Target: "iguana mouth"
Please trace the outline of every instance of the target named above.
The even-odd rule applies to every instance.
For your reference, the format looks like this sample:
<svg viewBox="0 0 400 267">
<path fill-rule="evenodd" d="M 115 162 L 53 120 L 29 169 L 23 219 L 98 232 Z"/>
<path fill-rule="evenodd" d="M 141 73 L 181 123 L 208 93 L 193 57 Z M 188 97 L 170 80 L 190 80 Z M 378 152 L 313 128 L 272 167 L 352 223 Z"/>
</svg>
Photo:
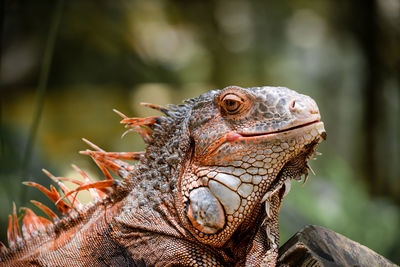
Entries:
<svg viewBox="0 0 400 267">
<path fill-rule="evenodd" d="M 288 128 L 283 129 L 275 131 L 268 132 L 254 133 L 237 133 L 239 134 L 243 137 L 251 137 L 262 136 L 266 136 L 280 133 L 287 132 L 305 127 L 315 124 L 320 122 L 320 120 L 318 119 L 311 122 L 306 123 L 295 126 Z"/>
<path fill-rule="evenodd" d="M 324 123 L 318 119 L 317 120 L 283 129 L 275 131 L 256 133 L 233 132 L 230 132 L 226 135 L 224 140 L 220 144 L 216 145 L 213 149 L 209 151 L 210 154 L 216 151 L 226 143 L 233 142 L 239 140 L 253 139 L 254 140 L 266 138 L 275 136 L 278 134 L 288 134 L 292 132 L 295 134 L 296 131 L 307 127 L 314 126 L 317 131 L 320 132 L 320 136 L 321 136 L 323 140 L 326 140 L 326 133 L 324 129 L 323 130 Z M 322 126 L 322 132 L 320 130 Z"/>
</svg>

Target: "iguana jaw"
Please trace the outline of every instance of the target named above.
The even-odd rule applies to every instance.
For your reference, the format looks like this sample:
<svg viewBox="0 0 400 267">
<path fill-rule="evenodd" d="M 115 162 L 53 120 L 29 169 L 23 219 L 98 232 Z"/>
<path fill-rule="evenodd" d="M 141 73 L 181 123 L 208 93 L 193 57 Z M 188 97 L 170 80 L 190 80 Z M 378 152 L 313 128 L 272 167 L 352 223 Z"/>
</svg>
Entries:
<svg viewBox="0 0 400 267">
<path fill-rule="evenodd" d="M 313 174 L 313 171 L 307 162 L 315 155 L 319 155 L 316 151 L 317 146 L 321 141 L 326 139 L 326 132 L 322 130 L 320 139 L 316 139 L 308 145 L 304 147 L 303 151 L 300 152 L 294 157 L 287 162 L 285 164 L 275 179 L 271 184 L 268 190 L 263 197 L 260 202 L 267 202 L 270 197 L 278 191 L 285 185 L 283 197 L 286 196 L 290 189 L 290 183 L 292 179 L 299 181 L 301 180 L 304 174 L 304 183 L 307 181 L 309 169 Z M 320 126 L 323 128 L 323 124 Z M 268 208 L 266 205 L 266 210 Z M 268 215 L 268 209 L 267 213 Z"/>
<path fill-rule="evenodd" d="M 185 201 L 189 219 L 194 227 L 195 234 L 205 243 L 216 245 L 221 244 L 233 234 L 244 219 L 250 216 L 254 207 L 259 203 L 267 201 L 270 197 L 281 189 L 285 181 L 296 178 L 306 172 L 306 162 L 313 153 L 316 147 L 326 136 L 323 122 L 313 121 L 304 125 L 289 128 L 278 133 L 271 133 L 260 135 L 244 136 L 230 132 L 223 143 L 217 147 L 208 157 L 202 157 L 199 162 L 193 162 L 199 166 L 193 171 L 192 178 L 182 180 L 192 182 L 183 184 L 183 192 L 187 192 Z M 299 165 L 295 170 L 290 169 L 291 176 L 281 174 L 288 162 L 297 158 L 301 158 Z M 203 188 L 200 197 L 199 188 Z M 237 200 L 237 195 L 242 200 Z M 203 204 L 207 202 L 215 204 Z"/>
<path fill-rule="evenodd" d="M 290 191 L 290 182 L 292 179 L 301 180 L 301 176 L 305 174 L 304 183 L 307 181 L 309 169 L 313 172 L 308 163 L 308 161 L 315 153 L 318 144 L 324 140 L 326 140 L 326 133 L 324 127 L 324 123 L 319 120 L 288 128 L 279 131 L 260 134 L 241 134 L 243 139 L 250 138 L 254 138 L 260 140 L 264 138 L 272 138 L 279 134 L 287 133 L 291 135 L 296 135 L 301 136 L 308 132 L 314 131 L 318 131 L 319 138 L 316 137 L 310 144 L 305 145 L 303 149 L 296 155 L 285 163 L 281 170 L 271 184 L 268 190 L 263 197 L 260 202 L 267 202 L 269 198 L 285 185 L 283 198 Z M 285 173 L 287 169 L 290 169 L 290 174 Z M 267 215 L 268 213 L 268 205 L 266 204 Z M 308 130 L 307 128 L 311 128 L 313 130 Z"/>
<path fill-rule="evenodd" d="M 293 179 L 297 180 L 301 180 L 301 176 L 305 174 L 304 180 L 304 184 L 307 180 L 308 176 L 308 171 L 310 170 L 313 172 L 311 168 L 308 164 L 308 160 L 314 155 L 315 155 L 317 146 L 322 140 L 326 140 L 326 133 L 324 128 L 324 124 L 319 120 L 317 120 L 312 122 L 297 126 L 292 127 L 285 129 L 279 131 L 262 134 L 252 134 L 248 135 L 244 134 L 242 138 L 258 138 L 256 139 L 269 138 L 286 132 L 290 132 L 290 134 L 298 135 L 302 135 L 303 133 L 308 131 L 302 128 L 311 127 L 318 132 L 321 138 L 317 138 L 312 142 L 304 147 L 304 149 L 286 163 L 273 182 L 272 182 L 270 187 L 263 197 L 260 202 L 266 202 L 270 196 L 274 194 L 279 190 L 285 185 L 285 192 L 283 196 L 287 195 L 290 189 L 290 181 Z M 290 168 L 290 175 L 285 174 L 285 170 Z"/>
</svg>

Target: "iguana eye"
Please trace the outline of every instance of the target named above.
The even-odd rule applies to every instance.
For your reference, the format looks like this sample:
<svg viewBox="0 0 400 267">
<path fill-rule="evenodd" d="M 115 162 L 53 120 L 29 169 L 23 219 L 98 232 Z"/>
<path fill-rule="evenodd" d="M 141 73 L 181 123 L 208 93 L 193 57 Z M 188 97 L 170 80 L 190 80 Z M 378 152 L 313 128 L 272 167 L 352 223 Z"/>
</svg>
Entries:
<svg viewBox="0 0 400 267">
<path fill-rule="evenodd" d="M 229 93 L 222 98 L 221 105 L 225 112 L 229 114 L 233 114 L 238 113 L 241 109 L 243 105 L 244 102 L 242 98 L 237 95 L 230 93 Z"/>
</svg>

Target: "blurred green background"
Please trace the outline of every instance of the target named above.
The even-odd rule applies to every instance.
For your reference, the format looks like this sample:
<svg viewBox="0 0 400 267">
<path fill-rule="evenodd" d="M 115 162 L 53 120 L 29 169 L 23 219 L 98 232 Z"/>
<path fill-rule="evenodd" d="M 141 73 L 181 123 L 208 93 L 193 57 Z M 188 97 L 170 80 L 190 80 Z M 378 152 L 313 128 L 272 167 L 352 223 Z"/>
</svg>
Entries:
<svg viewBox="0 0 400 267">
<path fill-rule="evenodd" d="M 327 227 L 367 246 L 395 262 L 400 264 L 400 4 L 400 0 L 330 1 L 326 0 L 260 1 L 232 0 L 208 1 L 127 1 L 95 0 L 44 1 L 1 0 L 0 137 L 0 239 L 6 244 L 7 215 L 12 211 L 12 200 L 19 206 L 33 207 L 28 200 L 35 199 L 52 206 L 38 190 L 21 185 L 21 181 L 30 179 L 49 187 L 50 181 L 40 170 L 45 167 L 57 176 L 77 177 L 70 165 L 74 163 L 86 170 L 93 177 L 101 177 L 90 159 L 76 152 L 88 148 L 80 139 L 85 137 L 109 151 L 141 151 L 145 145 L 136 134 L 120 139 L 123 129 L 112 107 L 130 116 L 145 116 L 153 113 L 138 106 L 139 101 L 160 104 L 177 103 L 211 89 L 234 85 L 245 87 L 268 85 L 285 86 L 314 98 L 319 105 L 329 138 L 318 147 L 323 156 L 310 163 L 318 175 L 312 176 L 304 187 L 294 181 L 291 192 L 285 199 L 280 218 L 282 243 L 308 223 Z M 82 192 L 81 201 L 89 201 Z"/>
</svg>

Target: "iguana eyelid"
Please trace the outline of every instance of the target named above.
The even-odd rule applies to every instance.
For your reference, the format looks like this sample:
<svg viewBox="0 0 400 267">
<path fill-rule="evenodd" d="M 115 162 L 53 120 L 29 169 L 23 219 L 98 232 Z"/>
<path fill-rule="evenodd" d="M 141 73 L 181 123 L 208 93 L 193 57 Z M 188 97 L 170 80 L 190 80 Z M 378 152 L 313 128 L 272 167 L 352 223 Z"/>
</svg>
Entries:
<svg viewBox="0 0 400 267">
<path fill-rule="evenodd" d="M 222 115 L 225 115 L 229 117 L 232 116 L 239 116 L 239 117 L 245 113 L 250 109 L 251 105 L 251 96 L 247 95 L 242 92 L 236 87 L 230 87 L 223 89 L 226 91 L 221 93 L 222 94 L 218 96 L 217 103 L 221 111 Z M 230 103 L 228 102 L 233 102 L 236 104 L 235 107 L 230 107 Z"/>
<path fill-rule="evenodd" d="M 240 112 L 241 109 L 244 103 L 244 100 L 240 97 L 238 95 L 231 93 L 229 93 L 224 96 L 223 97 L 221 103 L 222 106 L 225 111 L 230 114 L 234 114 Z M 233 107 L 231 106 L 234 105 Z"/>
</svg>

